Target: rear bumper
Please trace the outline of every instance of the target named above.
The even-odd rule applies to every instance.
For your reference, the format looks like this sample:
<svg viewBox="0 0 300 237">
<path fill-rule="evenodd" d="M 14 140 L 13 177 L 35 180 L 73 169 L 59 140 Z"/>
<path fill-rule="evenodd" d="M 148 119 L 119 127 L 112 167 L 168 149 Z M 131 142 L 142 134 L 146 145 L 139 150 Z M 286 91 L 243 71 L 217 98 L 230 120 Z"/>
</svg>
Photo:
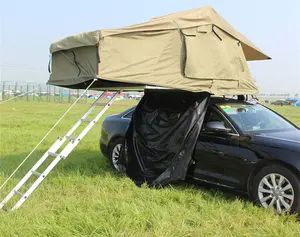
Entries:
<svg viewBox="0 0 300 237">
<path fill-rule="evenodd" d="M 103 139 L 100 139 L 100 143 L 99 141 L 100 145 L 100 150 L 103 155 L 107 157 L 109 157 L 108 145 L 105 143 Z"/>
</svg>

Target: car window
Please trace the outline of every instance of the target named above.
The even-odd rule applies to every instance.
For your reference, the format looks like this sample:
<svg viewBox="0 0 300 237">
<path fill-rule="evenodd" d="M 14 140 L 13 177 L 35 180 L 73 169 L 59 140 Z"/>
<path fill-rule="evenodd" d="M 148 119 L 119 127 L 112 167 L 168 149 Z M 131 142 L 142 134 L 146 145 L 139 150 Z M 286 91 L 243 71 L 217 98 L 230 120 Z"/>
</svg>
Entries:
<svg viewBox="0 0 300 237">
<path fill-rule="evenodd" d="M 231 125 L 228 122 L 224 116 L 219 113 L 216 109 L 209 107 L 207 110 L 205 118 L 203 124 L 203 126 L 204 130 L 206 128 L 206 124 L 210 122 L 221 122 L 225 127 L 226 128 L 232 129 Z"/>
<path fill-rule="evenodd" d="M 132 118 L 133 110 L 123 116 L 123 118 L 126 118 L 131 119 Z"/>
<path fill-rule="evenodd" d="M 242 131 L 247 132 L 257 132 L 266 130 L 269 131 L 276 131 L 284 129 L 296 129 L 294 126 L 278 115 L 270 110 L 263 106 L 258 104 L 238 103 L 231 103 L 227 104 L 222 104 L 218 105 L 220 109 L 222 109 L 230 118 Z"/>
</svg>

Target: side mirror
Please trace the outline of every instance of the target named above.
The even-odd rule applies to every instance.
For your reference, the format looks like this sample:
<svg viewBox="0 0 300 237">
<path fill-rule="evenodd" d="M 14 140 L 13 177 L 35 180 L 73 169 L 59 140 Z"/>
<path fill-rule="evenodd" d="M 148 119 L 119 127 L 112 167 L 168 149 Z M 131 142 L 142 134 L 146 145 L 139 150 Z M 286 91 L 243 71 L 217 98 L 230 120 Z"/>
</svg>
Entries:
<svg viewBox="0 0 300 237">
<path fill-rule="evenodd" d="M 222 122 L 218 121 L 211 121 L 213 122 L 209 122 L 205 124 L 204 130 L 209 132 L 222 133 L 230 133 L 232 130 L 230 128 L 226 128 Z"/>
</svg>

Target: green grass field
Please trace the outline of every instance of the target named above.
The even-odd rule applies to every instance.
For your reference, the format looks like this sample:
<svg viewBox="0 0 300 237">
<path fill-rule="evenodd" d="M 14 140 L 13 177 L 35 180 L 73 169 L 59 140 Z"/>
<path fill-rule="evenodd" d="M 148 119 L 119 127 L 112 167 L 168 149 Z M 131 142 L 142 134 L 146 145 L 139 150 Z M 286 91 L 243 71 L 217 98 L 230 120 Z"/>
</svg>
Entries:
<svg viewBox="0 0 300 237">
<path fill-rule="evenodd" d="M 99 151 L 99 141 L 102 119 L 88 134 L 67 159 L 59 164 L 17 212 L 10 214 L 0 212 L 0 236 L 120 236 L 165 236 L 280 236 L 300 236 L 300 225 L 295 216 L 284 215 L 276 216 L 271 212 L 255 206 L 244 197 L 234 194 L 185 184 L 170 186 L 163 189 L 150 189 L 146 187 L 138 188 L 126 177 L 115 172 L 111 169 L 107 160 Z M 1 184 L 34 147 L 70 105 L 64 104 L 10 102 L 0 106 L 0 180 Z M 78 104 L 26 163 L 24 168 L 29 168 L 42 155 L 58 136 L 62 136 L 87 108 L 87 104 Z M 271 107 L 296 123 L 300 127 L 300 108 L 286 107 Z M 119 101 L 107 111 L 106 115 L 120 112 L 131 105 L 123 106 L 124 102 Z M 26 170 L 19 171 L 7 188 L 1 191 L 1 197 L 20 179 Z"/>
</svg>

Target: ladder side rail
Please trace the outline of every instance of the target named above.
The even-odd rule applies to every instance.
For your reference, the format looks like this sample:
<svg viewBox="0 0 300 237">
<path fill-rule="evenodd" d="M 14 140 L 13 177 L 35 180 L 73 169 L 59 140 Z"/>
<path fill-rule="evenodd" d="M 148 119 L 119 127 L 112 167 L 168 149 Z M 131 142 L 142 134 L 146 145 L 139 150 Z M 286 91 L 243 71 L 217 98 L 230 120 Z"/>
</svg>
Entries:
<svg viewBox="0 0 300 237">
<path fill-rule="evenodd" d="M 20 207 L 28 198 L 31 194 L 39 185 L 51 171 L 57 164 L 62 158 L 64 158 L 69 155 L 69 154 L 77 145 L 81 140 L 88 132 L 100 118 L 104 113 L 110 106 L 114 100 L 118 97 L 119 93 L 116 93 L 103 109 L 100 111 L 93 121 L 89 123 L 87 127 L 82 131 L 80 135 L 80 139 L 73 142 L 71 140 L 68 144 L 63 150 L 52 162 L 38 178 L 27 191 L 12 208 L 11 211 L 14 211 Z"/>
<path fill-rule="evenodd" d="M 85 113 L 74 125 L 66 134 L 64 137 L 66 136 L 70 136 L 81 124 L 82 123 L 82 119 L 88 118 L 86 117 L 93 111 L 96 106 L 97 102 L 105 96 L 105 92 L 104 92 L 100 95 L 102 96 L 99 96 L 97 100 L 95 100 L 88 110 L 88 111 L 85 112 Z"/>
<path fill-rule="evenodd" d="M 51 132 L 58 124 L 66 115 L 73 107 L 83 95 L 92 85 L 94 82 L 98 80 L 99 79 L 94 78 L 94 79 L 84 91 L 84 92 L 81 93 L 80 97 L 78 97 L 75 101 L 67 110 L 62 116 L 52 127 L 41 140 L 35 147 L 25 158 L 19 165 L 12 173 L 4 182 L 0 187 L 0 191 L 7 183 L 19 169 L 26 161 L 30 156 L 37 148 L 46 138 Z"/>
<path fill-rule="evenodd" d="M 103 92 L 91 106 L 88 110 L 82 117 L 82 118 L 78 120 L 74 126 L 69 130 L 65 136 L 60 139 L 57 140 L 44 154 L 38 161 L 27 173 L 11 191 L 3 200 L 0 204 L 0 209 L 15 195 L 15 191 L 18 191 L 26 182 L 31 176 L 32 175 L 32 171 L 36 171 L 48 157 L 49 156 L 48 152 L 50 151 L 54 153 L 62 146 L 67 139 L 66 136 L 68 136 L 68 134 L 72 134 L 80 125 L 82 123 L 81 119 L 83 119 L 87 117 L 93 110 L 96 106 L 96 103 L 105 96 L 105 92 Z"/>
<path fill-rule="evenodd" d="M 60 155 L 56 157 L 46 169 L 42 174 L 42 175 L 37 178 L 37 179 L 32 185 L 12 208 L 11 211 L 14 211 L 22 205 L 27 199 L 30 195 L 39 185 L 44 179 L 51 171 L 57 164 L 62 158 Z"/>
<path fill-rule="evenodd" d="M 116 93 L 111 99 L 97 115 L 87 126 L 74 141 L 69 142 L 67 146 L 64 148 L 60 154 L 64 160 L 66 158 L 70 153 L 77 145 L 82 139 L 96 123 L 106 111 L 111 105 L 117 97 L 118 97 L 119 93 Z"/>
<path fill-rule="evenodd" d="M 44 154 L 37 162 L 27 173 L 12 190 L 3 200 L 0 204 L 0 210 L 14 195 L 16 190 L 17 192 L 26 182 L 31 176 L 32 174 L 32 170 L 34 171 L 39 168 L 39 166 L 49 157 L 48 152 L 50 149 L 54 151 L 55 152 L 57 151 L 63 142 L 62 140 L 58 139 Z"/>
</svg>

